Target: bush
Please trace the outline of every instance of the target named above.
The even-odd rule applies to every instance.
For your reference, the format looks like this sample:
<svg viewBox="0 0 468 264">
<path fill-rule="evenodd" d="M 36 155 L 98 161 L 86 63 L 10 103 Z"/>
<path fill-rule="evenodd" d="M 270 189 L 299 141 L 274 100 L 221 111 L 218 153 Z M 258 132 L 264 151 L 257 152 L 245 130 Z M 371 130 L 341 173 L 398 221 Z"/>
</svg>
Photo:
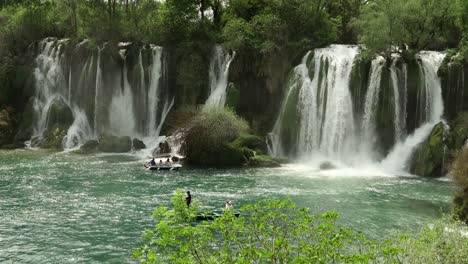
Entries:
<svg viewBox="0 0 468 264">
<path fill-rule="evenodd" d="M 236 115 L 232 110 L 225 108 L 218 108 L 214 107 L 202 111 L 193 119 L 187 132 L 184 138 L 183 149 L 189 162 L 194 164 L 203 165 L 238 165 L 240 161 L 238 156 L 231 152 L 240 152 L 244 150 L 238 149 L 234 146 L 227 146 L 240 135 L 247 132 L 249 128 L 247 122 Z"/>
<path fill-rule="evenodd" d="M 468 148 L 464 148 L 464 149 L 460 151 L 452 165 L 451 174 L 455 182 L 459 189 L 455 196 L 454 203 L 454 209 L 455 213 L 459 218 L 461 220 L 468 224 Z"/>
<path fill-rule="evenodd" d="M 468 112 L 460 112 L 454 120 L 450 122 L 450 132 L 447 139 L 449 147 L 453 150 L 457 150 L 461 148 L 465 143 L 468 138 Z"/>
<path fill-rule="evenodd" d="M 199 204 L 190 207 L 186 207 L 183 193 L 179 190 L 171 200 L 173 209 L 162 206 L 154 210 L 153 217 L 157 222 L 154 229 L 146 231 L 144 237 L 145 245 L 139 249 L 134 251 L 134 256 L 142 263 L 295 263 L 361 263 L 376 262 L 381 259 L 393 260 L 398 252 L 397 248 L 388 246 L 383 249 L 377 244 L 368 240 L 359 232 L 336 224 L 339 215 L 335 212 L 314 215 L 306 208 L 299 209 L 290 199 L 282 200 L 275 199 L 262 201 L 256 204 L 243 207 L 240 211 L 240 217 L 235 217 L 231 210 L 227 210 L 218 218 L 213 221 L 201 221 L 196 224 L 194 222 L 198 213 Z"/>
<path fill-rule="evenodd" d="M 434 264 L 441 263 L 450 264 L 465 263 L 468 258 L 468 238 L 466 234 L 466 227 L 461 223 L 446 217 L 433 224 L 422 228 L 420 232 L 414 236 L 405 236 L 401 239 L 395 241 L 401 252 L 400 259 L 404 260 L 403 263 L 428 264 Z"/>
</svg>

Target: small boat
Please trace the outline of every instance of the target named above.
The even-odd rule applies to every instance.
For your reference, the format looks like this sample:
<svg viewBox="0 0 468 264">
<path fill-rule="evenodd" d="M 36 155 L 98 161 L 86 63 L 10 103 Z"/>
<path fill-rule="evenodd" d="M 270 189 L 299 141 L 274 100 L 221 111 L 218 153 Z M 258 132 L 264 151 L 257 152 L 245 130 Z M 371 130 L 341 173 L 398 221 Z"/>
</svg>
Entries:
<svg viewBox="0 0 468 264">
<path fill-rule="evenodd" d="M 197 214 L 196 219 L 196 221 L 213 220 L 221 216 L 223 216 L 222 215 L 224 211 L 222 210 L 216 210 L 211 212 L 201 213 Z M 236 211 L 233 211 L 234 216 L 239 217 L 240 215 L 240 211 L 234 210 Z"/>
<path fill-rule="evenodd" d="M 169 171 L 178 170 L 183 166 L 179 164 L 167 165 L 162 165 L 160 166 L 156 165 L 152 166 L 148 164 L 144 164 L 144 165 L 147 170 L 154 171 Z"/>
</svg>

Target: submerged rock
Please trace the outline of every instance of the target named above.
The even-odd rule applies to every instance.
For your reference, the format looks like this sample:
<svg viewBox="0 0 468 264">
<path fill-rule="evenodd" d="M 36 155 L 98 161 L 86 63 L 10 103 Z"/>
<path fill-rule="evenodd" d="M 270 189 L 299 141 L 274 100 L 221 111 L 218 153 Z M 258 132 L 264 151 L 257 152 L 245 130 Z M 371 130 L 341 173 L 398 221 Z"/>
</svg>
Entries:
<svg viewBox="0 0 468 264">
<path fill-rule="evenodd" d="M 92 151 L 96 151 L 98 149 L 99 143 L 97 140 L 90 140 L 86 142 L 86 143 L 81 146 L 80 150 L 83 151 L 88 152 Z"/>
<path fill-rule="evenodd" d="M 418 146 L 414 152 L 410 161 L 410 172 L 413 174 L 422 176 L 427 177 L 442 177 L 446 172 L 445 168 L 443 167 L 446 153 L 445 148 L 444 136 L 446 133 L 446 128 L 444 123 L 440 122 L 433 128 L 428 138 L 422 143 Z"/>
<path fill-rule="evenodd" d="M 39 146 L 43 148 L 59 149 L 63 149 L 63 139 L 67 134 L 68 127 L 62 126 L 59 124 L 55 124 L 53 125 L 48 127 L 45 133 L 44 134 L 44 138 L 40 141 Z"/>
<path fill-rule="evenodd" d="M 131 151 L 132 145 L 132 141 L 130 137 L 128 136 L 121 136 L 121 137 L 113 135 L 107 134 L 103 134 L 99 137 L 99 141 L 98 150 L 104 152 L 118 153 L 122 153 Z"/>
<path fill-rule="evenodd" d="M 332 163 L 329 161 L 325 161 L 321 163 L 319 167 L 322 170 L 331 170 L 336 168 L 336 166 Z"/>
</svg>

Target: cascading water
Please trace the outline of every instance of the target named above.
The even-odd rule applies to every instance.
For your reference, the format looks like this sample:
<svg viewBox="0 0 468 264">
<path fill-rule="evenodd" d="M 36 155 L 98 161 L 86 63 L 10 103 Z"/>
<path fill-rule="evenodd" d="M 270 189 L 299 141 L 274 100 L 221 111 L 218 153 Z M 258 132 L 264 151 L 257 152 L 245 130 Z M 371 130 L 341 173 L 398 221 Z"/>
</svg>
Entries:
<svg viewBox="0 0 468 264">
<path fill-rule="evenodd" d="M 126 62 L 126 57 L 125 50 L 121 50 L 120 53 L 122 57 L 123 61 L 122 86 L 120 89 L 120 87 L 115 91 L 109 110 L 110 128 L 113 133 L 117 135 L 126 136 L 141 137 L 136 129 L 136 123 L 134 111 L 133 100 L 133 94 L 131 90 L 130 84 L 128 80 L 128 74 Z"/>
<path fill-rule="evenodd" d="M 273 130 L 269 135 L 269 142 L 268 146 L 270 155 L 274 157 L 280 157 L 282 158 L 286 156 L 286 154 L 283 149 L 281 137 L 283 125 L 283 119 L 285 118 L 286 108 L 290 99 L 292 93 L 297 92 L 298 89 L 301 89 L 301 86 L 306 86 L 310 85 L 311 81 L 309 75 L 308 76 L 307 62 L 310 56 L 311 52 L 310 50 L 303 58 L 301 64 L 295 67 L 293 71 L 293 76 L 289 82 L 289 83 L 286 95 L 286 100 L 283 100 L 279 114 L 278 118 L 276 120 Z"/>
<path fill-rule="evenodd" d="M 309 52 L 304 58 L 302 64 L 295 68 L 294 79 L 290 84 L 299 90 L 297 109 L 299 117 L 299 130 L 297 142 L 297 153 L 303 158 L 316 155 L 325 156 L 332 159 L 342 160 L 346 157 L 351 157 L 350 152 L 356 145 L 356 138 L 351 95 L 349 89 L 350 75 L 354 59 L 358 53 L 357 46 L 332 45 L 326 48 L 315 50 L 313 58 L 310 62 L 313 68 L 313 78 L 310 80 L 308 60 Z M 288 95 L 285 103 L 292 98 Z M 278 126 L 282 126 L 281 121 L 277 121 Z M 275 145 L 281 145 L 281 139 Z M 277 136 L 282 137 L 282 132 Z M 284 115 L 280 112 L 280 118 Z M 276 131 L 282 131 L 278 127 Z"/>
<path fill-rule="evenodd" d="M 50 107 L 56 98 L 65 101 L 66 90 L 67 86 L 62 68 L 60 64 L 63 59 L 63 48 L 64 42 L 60 43 L 52 39 L 47 39 L 39 43 L 40 52 L 36 59 L 36 67 L 34 71 L 34 75 L 36 82 L 36 92 L 33 105 L 36 115 L 36 121 L 34 126 L 33 137 L 43 138 L 42 137 L 47 127 L 47 114 Z"/>
<path fill-rule="evenodd" d="M 151 77 L 149 86 L 148 99 L 148 106 L 149 120 L 147 130 L 148 135 L 154 134 L 159 135 L 159 132 L 157 128 L 158 121 L 157 118 L 158 103 L 159 99 L 158 92 L 161 75 L 162 69 L 162 48 L 157 46 L 151 46 L 152 53 L 152 57 L 153 61 L 151 68 Z"/>
<path fill-rule="evenodd" d="M 54 104 L 59 103 L 72 112 L 74 120 L 63 139 L 63 148 L 68 149 L 74 149 L 91 139 L 97 139 L 100 134 L 105 133 L 135 137 L 158 138 L 162 125 L 174 102 L 174 98 L 170 97 L 166 87 L 161 88 L 161 80 L 164 73 L 163 69 L 162 48 L 157 46 L 144 46 L 138 49 L 139 55 L 138 60 L 127 61 L 129 50 L 133 48 L 129 43 L 122 44 L 120 53 L 122 60 L 119 62 L 109 55 L 110 50 L 107 44 L 96 49 L 88 47 L 88 41 L 83 41 L 76 46 L 71 54 L 65 52 L 65 47 L 69 45 L 68 40 L 59 40 L 52 38 L 46 38 L 39 43 L 39 53 L 36 59 L 36 68 L 34 72 L 36 92 L 33 102 L 35 114 L 33 138 L 41 139 L 48 128 L 48 117 L 50 107 Z M 144 122 L 141 127 L 139 122 Z"/>
<path fill-rule="evenodd" d="M 403 141 L 396 144 L 391 152 L 381 164 L 385 169 L 397 172 L 405 171 L 409 159 L 415 148 L 427 138 L 434 126 L 441 121 L 443 113 L 443 105 L 441 85 L 437 72 L 446 54 L 433 51 L 422 51 L 417 55 L 419 59 L 419 64 L 423 86 L 420 92 L 425 100 L 424 104 L 425 122 L 420 127 L 415 130 L 413 134 L 409 136 Z"/>
<path fill-rule="evenodd" d="M 393 60 L 390 68 L 390 72 L 391 78 L 394 97 L 394 111 L 395 141 L 396 143 L 400 142 L 403 138 L 405 134 L 406 126 L 406 119 L 407 115 L 406 111 L 407 97 L 407 67 L 406 63 L 402 63 L 401 70 L 397 65 L 397 63 L 400 58 L 400 56 L 396 54 L 392 55 Z"/>
<path fill-rule="evenodd" d="M 222 46 L 216 45 L 214 49 L 210 64 L 209 79 L 210 77 L 210 94 L 205 104 L 205 107 L 220 106 L 224 106 L 226 99 L 226 90 L 228 82 L 229 67 L 231 63 L 235 57 L 236 53 L 234 51 L 230 52 L 224 50 Z"/>
<path fill-rule="evenodd" d="M 371 154 L 373 149 L 377 143 L 376 130 L 375 124 L 376 122 L 376 115 L 379 98 L 381 83 L 382 71 L 385 65 L 386 60 L 383 57 L 379 56 L 371 62 L 371 66 L 370 79 L 366 95 L 364 110 L 364 114 L 362 122 L 361 143 L 361 152 L 366 155 Z"/>
<path fill-rule="evenodd" d="M 102 84 L 102 74 L 101 61 L 101 57 L 102 49 L 98 47 L 98 54 L 96 76 L 95 90 L 94 111 L 94 137 L 97 138 L 99 134 L 98 122 L 99 118 L 100 107 L 99 106 L 99 100 L 100 92 Z"/>
<path fill-rule="evenodd" d="M 437 52 L 420 52 L 417 56 L 421 73 L 422 83 L 419 102 L 424 106 L 424 122 L 416 129 L 412 135 L 406 136 L 406 125 L 408 97 L 407 65 L 394 55 L 389 66 L 390 78 L 389 82 L 390 90 L 385 90 L 385 94 L 379 96 L 383 91 L 381 85 L 386 85 L 382 78 L 386 64 L 384 58 L 378 57 L 371 62 L 369 77 L 362 115 L 362 119 L 355 118 L 353 110 L 353 101 L 360 98 L 351 98 L 350 90 L 360 87 L 350 87 L 350 74 L 354 59 L 358 52 L 357 47 L 336 45 L 307 53 L 300 64 L 294 70 L 289 79 L 286 94 L 272 132 L 269 136 L 269 153 L 276 157 L 297 156 L 312 162 L 326 159 L 353 166 L 357 164 L 368 167 L 395 173 L 403 172 L 414 149 L 425 140 L 435 124 L 442 119 L 443 109 L 440 81 L 436 73 L 445 55 Z M 377 136 L 377 113 L 389 105 L 381 99 L 386 97 L 390 91 L 393 95 L 390 107 L 394 110 L 390 120 L 394 124 L 395 144 L 389 154 L 379 163 L 375 163 L 375 151 L 380 143 Z"/>
<path fill-rule="evenodd" d="M 306 115 L 301 116 L 301 125 L 299 139 L 299 151 L 303 157 L 318 146 L 320 153 L 330 157 L 340 159 L 348 155 L 350 150 L 356 145 L 355 136 L 354 120 L 351 95 L 349 89 L 349 85 L 350 75 L 354 59 L 358 52 L 358 48 L 354 46 L 331 45 L 329 48 L 319 49 L 315 51 L 314 62 L 315 67 L 314 74 L 310 87 L 306 87 L 308 92 L 312 92 L 312 98 L 307 92 L 300 94 L 300 104 L 305 111 L 301 111 Z M 316 123 L 309 123 L 315 119 Z M 316 101 L 310 104 L 310 100 Z"/>
</svg>

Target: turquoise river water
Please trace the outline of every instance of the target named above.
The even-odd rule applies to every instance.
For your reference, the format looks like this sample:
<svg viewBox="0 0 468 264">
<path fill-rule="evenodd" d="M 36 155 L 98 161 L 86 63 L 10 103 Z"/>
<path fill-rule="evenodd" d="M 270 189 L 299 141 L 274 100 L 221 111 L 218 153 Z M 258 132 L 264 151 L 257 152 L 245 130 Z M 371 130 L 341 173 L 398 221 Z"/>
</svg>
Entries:
<svg viewBox="0 0 468 264">
<path fill-rule="evenodd" d="M 422 226 L 440 217 L 441 213 L 449 211 L 453 188 L 449 180 L 430 180 L 417 177 L 380 175 L 358 169 L 321 171 L 309 166 L 293 164 L 271 169 L 198 169 L 184 167 L 180 172 L 149 172 L 144 170 L 140 157 L 129 155 L 81 155 L 66 153 L 54 153 L 43 151 L 17 150 L 13 151 L 0 151 L 0 263 L 131 263 L 132 250 L 142 244 L 140 238 L 143 231 L 153 225 L 151 214 L 156 206 L 166 204 L 176 189 L 191 190 L 194 199 L 201 201 L 208 210 L 223 207 L 226 199 L 233 200 L 234 207 L 271 197 L 291 197 L 299 206 L 309 207 L 316 213 L 335 210 L 341 214 L 341 223 L 361 230 L 371 238 L 377 240 L 396 231 L 416 231 Z"/>
</svg>

